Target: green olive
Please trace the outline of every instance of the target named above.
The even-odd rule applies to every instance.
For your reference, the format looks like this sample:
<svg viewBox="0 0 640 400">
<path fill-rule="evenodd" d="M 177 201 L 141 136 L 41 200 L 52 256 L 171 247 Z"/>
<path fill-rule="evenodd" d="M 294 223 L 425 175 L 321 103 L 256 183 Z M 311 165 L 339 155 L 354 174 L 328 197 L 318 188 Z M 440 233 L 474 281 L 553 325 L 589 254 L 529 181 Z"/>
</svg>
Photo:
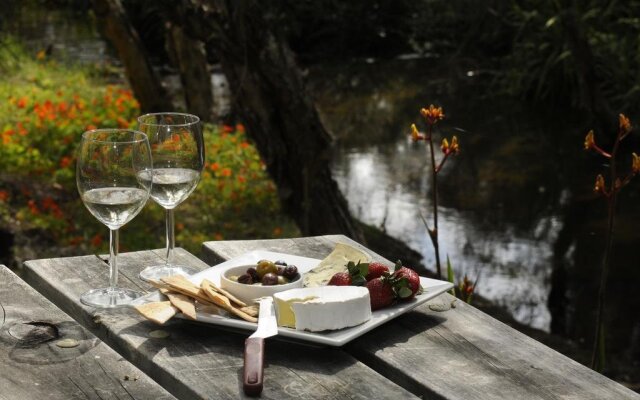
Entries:
<svg viewBox="0 0 640 400">
<path fill-rule="evenodd" d="M 279 285 L 281 285 L 289 283 L 289 280 L 283 276 L 278 275 L 277 278 L 278 278 L 277 283 Z"/>
<path fill-rule="evenodd" d="M 262 260 L 257 263 L 256 269 L 258 276 L 262 279 L 267 273 L 271 273 L 276 274 L 277 272 L 277 267 L 273 262 L 266 260 Z"/>
</svg>

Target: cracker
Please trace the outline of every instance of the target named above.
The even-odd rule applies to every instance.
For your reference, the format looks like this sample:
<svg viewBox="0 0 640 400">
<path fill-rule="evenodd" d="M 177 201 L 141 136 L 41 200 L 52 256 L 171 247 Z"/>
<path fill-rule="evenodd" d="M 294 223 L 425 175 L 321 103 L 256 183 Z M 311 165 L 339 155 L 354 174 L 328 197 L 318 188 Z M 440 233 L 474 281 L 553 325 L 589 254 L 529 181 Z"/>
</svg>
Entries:
<svg viewBox="0 0 640 400">
<path fill-rule="evenodd" d="M 241 307 L 240 310 L 253 317 L 258 317 L 259 313 L 259 305 L 250 305 L 252 306 Z"/>
<path fill-rule="evenodd" d="M 191 298 L 185 295 L 181 294 L 168 292 L 166 295 L 173 306 L 179 309 L 183 314 L 192 319 L 195 320 L 196 316 L 195 301 Z"/>
<path fill-rule="evenodd" d="M 203 290 L 213 303 L 227 311 L 247 321 L 252 322 L 257 322 L 257 318 L 250 315 L 238 308 L 232 306 L 228 298 L 213 290 L 211 286 L 203 282 Z"/>
<path fill-rule="evenodd" d="M 160 302 L 153 302 L 135 306 L 134 308 L 142 315 L 146 318 L 156 323 L 161 325 L 168 321 L 172 317 L 178 312 L 178 309 L 173 306 L 170 301 L 164 301 Z"/>
<path fill-rule="evenodd" d="M 199 301 L 207 302 L 211 302 L 207 296 L 200 288 L 189 281 L 181 275 L 165 277 L 161 280 L 167 284 L 170 290 L 176 292 L 186 295 L 195 299 Z"/>
<path fill-rule="evenodd" d="M 227 291 L 217 286 L 212 282 L 206 279 L 204 279 L 201 284 L 201 287 L 209 286 L 215 291 L 221 294 L 226 297 L 232 302 L 241 307 L 245 307 L 248 305 L 247 304 L 237 298 Z"/>
</svg>

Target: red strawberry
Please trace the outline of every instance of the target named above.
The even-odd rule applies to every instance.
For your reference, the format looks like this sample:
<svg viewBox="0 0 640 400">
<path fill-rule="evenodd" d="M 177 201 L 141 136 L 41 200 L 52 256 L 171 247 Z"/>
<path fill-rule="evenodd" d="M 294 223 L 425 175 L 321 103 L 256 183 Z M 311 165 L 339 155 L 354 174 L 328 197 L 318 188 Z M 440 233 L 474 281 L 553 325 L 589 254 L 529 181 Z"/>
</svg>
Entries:
<svg viewBox="0 0 640 400">
<path fill-rule="evenodd" d="M 395 293 L 391 284 L 384 278 L 376 278 L 366 283 L 366 286 L 370 293 L 371 311 L 376 310 L 391 305 L 395 300 Z"/>
<path fill-rule="evenodd" d="M 416 294 L 422 290 L 420 283 L 420 279 L 417 273 L 413 270 L 407 267 L 403 267 L 399 261 L 394 272 L 392 277 L 399 282 L 399 287 L 397 290 L 399 297 L 404 300 L 408 300 L 414 298 Z M 406 278 L 406 287 L 402 282 L 403 278 Z M 403 289 L 405 287 L 409 289 L 410 293 Z"/>
<path fill-rule="evenodd" d="M 370 262 L 368 268 L 368 272 L 366 276 L 366 280 L 369 281 L 380 277 L 389 272 L 389 268 L 383 264 L 378 262 Z"/>
<path fill-rule="evenodd" d="M 328 283 L 328 285 L 341 286 L 348 286 L 352 284 L 352 279 L 351 275 L 347 272 L 339 272 L 335 274 L 334 274 Z"/>
</svg>

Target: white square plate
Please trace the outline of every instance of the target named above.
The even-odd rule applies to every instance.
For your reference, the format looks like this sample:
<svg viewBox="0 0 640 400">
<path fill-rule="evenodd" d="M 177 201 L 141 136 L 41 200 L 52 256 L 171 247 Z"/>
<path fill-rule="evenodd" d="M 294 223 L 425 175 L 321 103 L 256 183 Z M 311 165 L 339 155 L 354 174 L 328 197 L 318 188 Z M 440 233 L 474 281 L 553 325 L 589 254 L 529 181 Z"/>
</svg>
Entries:
<svg viewBox="0 0 640 400">
<path fill-rule="evenodd" d="M 360 325 L 335 331 L 317 332 L 298 331 L 294 329 L 283 327 L 278 327 L 278 335 L 295 339 L 333 346 L 341 346 L 382 324 L 396 317 L 405 313 L 452 288 L 453 284 L 444 281 L 420 277 L 423 293 L 411 301 L 398 303 L 393 306 L 373 312 L 371 320 Z M 257 250 L 242 255 L 202 271 L 189 277 L 190 281 L 197 285 L 205 278 L 220 286 L 220 276 L 227 269 L 238 266 L 256 263 L 261 259 L 278 260 L 283 260 L 289 264 L 295 264 L 302 274 L 319 264 L 320 260 L 275 252 Z M 257 324 L 234 318 L 198 312 L 197 321 L 245 330 L 252 332 L 257 329 Z"/>
</svg>

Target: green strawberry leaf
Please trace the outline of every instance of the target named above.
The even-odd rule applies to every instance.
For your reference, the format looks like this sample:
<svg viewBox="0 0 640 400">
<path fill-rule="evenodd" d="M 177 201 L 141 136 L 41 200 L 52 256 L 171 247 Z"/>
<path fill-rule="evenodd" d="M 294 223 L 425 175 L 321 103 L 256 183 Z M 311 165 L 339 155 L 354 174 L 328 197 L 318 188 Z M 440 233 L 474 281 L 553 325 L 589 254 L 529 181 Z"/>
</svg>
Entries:
<svg viewBox="0 0 640 400">
<path fill-rule="evenodd" d="M 367 282 L 364 276 L 360 275 L 355 275 L 357 276 L 352 277 L 352 286 L 364 286 Z"/>
<path fill-rule="evenodd" d="M 412 294 L 412 292 L 408 287 L 404 286 L 406 287 L 401 287 L 398 292 L 399 297 L 402 298 L 407 298 L 411 296 Z"/>
<path fill-rule="evenodd" d="M 359 265 L 359 271 L 360 275 L 365 276 L 368 274 L 369 268 L 369 264 L 367 263 L 362 263 L 360 264 Z"/>
</svg>

